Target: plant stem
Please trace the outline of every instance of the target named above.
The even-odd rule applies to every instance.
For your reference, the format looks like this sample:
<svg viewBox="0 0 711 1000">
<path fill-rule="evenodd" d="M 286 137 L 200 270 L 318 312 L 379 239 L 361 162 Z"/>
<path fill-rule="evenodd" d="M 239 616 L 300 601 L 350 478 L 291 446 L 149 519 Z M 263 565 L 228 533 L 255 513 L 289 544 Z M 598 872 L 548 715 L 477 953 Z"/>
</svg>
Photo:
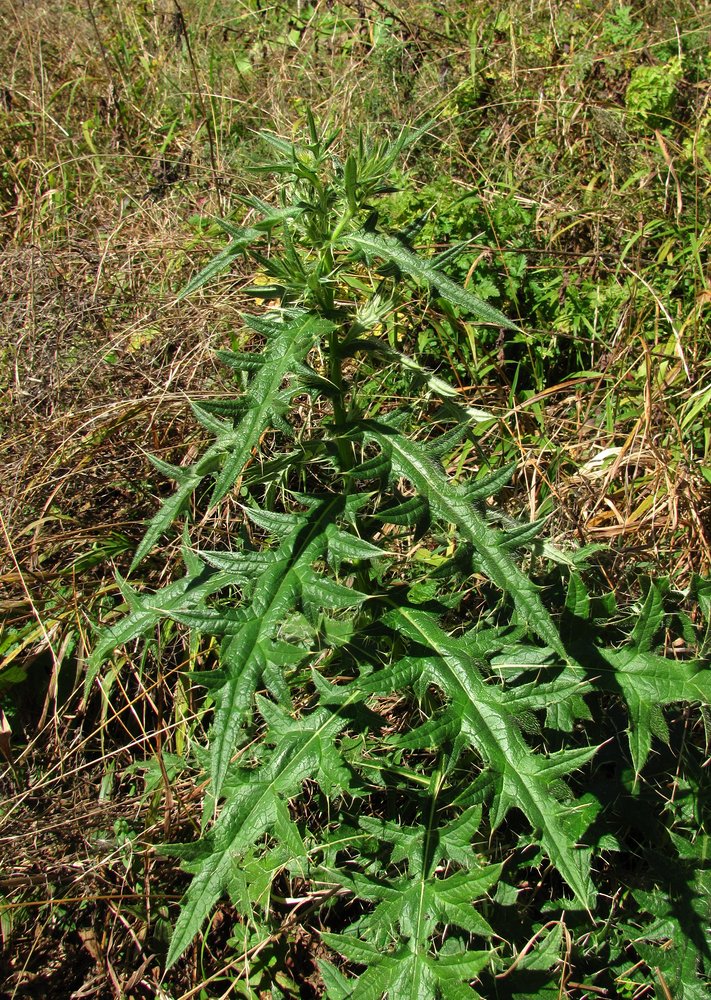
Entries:
<svg viewBox="0 0 711 1000">
<path fill-rule="evenodd" d="M 328 366 L 329 378 L 335 389 L 333 397 L 333 425 L 337 435 L 337 445 L 343 472 L 353 468 L 355 461 L 352 443 L 344 439 L 342 434 L 347 422 L 347 414 L 345 400 L 345 385 L 342 371 L 338 328 L 336 328 L 328 335 Z"/>
</svg>

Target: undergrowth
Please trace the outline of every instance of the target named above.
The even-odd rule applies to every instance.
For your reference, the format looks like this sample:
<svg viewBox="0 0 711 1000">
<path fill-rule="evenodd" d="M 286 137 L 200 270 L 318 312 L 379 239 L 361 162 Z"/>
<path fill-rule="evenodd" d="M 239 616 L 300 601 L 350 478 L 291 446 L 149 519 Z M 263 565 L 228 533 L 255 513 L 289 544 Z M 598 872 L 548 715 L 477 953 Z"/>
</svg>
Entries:
<svg viewBox="0 0 711 1000">
<path fill-rule="evenodd" d="M 420 133 L 405 130 L 392 142 L 360 142 L 342 159 L 333 150 L 338 133 L 321 137 L 309 113 L 309 134 L 301 144 L 263 133 L 276 157 L 260 168 L 281 178 L 275 204 L 245 197 L 253 222 L 241 229 L 223 221 L 229 244 L 185 288 L 190 295 L 242 254 L 250 255 L 266 278 L 249 291 L 272 304 L 243 320 L 263 344 L 259 350 L 221 352 L 242 391 L 192 408 L 215 442 L 191 465 L 154 465 L 178 485 L 151 522 L 132 564 L 136 568 L 195 497 L 195 510 L 214 511 L 230 493 L 240 498 L 225 548 L 194 549 L 187 519 L 183 542 L 185 576 L 154 592 L 140 593 L 121 583 L 128 614 L 107 630 L 92 655 L 86 692 L 112 649 L 149 634 L 166 617 L 204 638 L 209 669 L 184 675 L 191 688 L 204 689 L 208 737 L 181 762 L 205 785 L 200 835 L 186 843 L 159 844 L 158 853 L 180 858 L 191 877 L 165 955 L 167 971 L 181 960 L 224 896 L 234 908 L 244 951 L 232 985 L 251 997 L 267 986 L 250 956 L 269 954 L 276 928 L 272 900 L 316 915 L 326 954 L 318 960 L 318 992 L 333 998 L 559 995 L 571 981 L 611 990 L 633 965 L 637 987 L 655 984 L 679 997 L 701 997 L 709 983 L 707 833 L 662 802 L 654 806 L 650 754 L 665 755 L 674 738 L 662 711 L 669 705 L 710 702 L 711 673 L 701 660 L 662 654 L 658 646 L 665 626 L 694 644 L 693 622 L 682 613 L 667 614 L 668 588 L 650 580 L 639 606 L 624 610 L 585 583 L 587 550 L 561 552 L 540 542 L 542 523 L 511 520 L 493 504 L 514 470 L 481 460 L 475 475 L 449 472 L 476 423 L 488 418 L 382 334 L 387 315 L 406 310 L 412 280 L 478 323 L 519 332 L 505 316 L 448 278 L 442 269 L 467 247 L 457 244 L 432 259 L 412 251 L 417 229 L 383 231 L 378 208 L 398 156 Z M 555 559 L 559 567 L 544 589 L 534 581 L 534 556 Z M 692 753 L 676 780 L 702 775 L 700 758 Z M 611 863 L 619 854 L 637 857 L 637 867 L 624 874 Z M 695 595 L 708 604 L 708 586 L 697 580 Z M 296 989 L 282 969 L 278 989 Z M 645 825 L 628 818 L 635 809 L 644 809 Z M 369 388 L 376 372 L 382 386 L 376 397 Z"/>
</svg>

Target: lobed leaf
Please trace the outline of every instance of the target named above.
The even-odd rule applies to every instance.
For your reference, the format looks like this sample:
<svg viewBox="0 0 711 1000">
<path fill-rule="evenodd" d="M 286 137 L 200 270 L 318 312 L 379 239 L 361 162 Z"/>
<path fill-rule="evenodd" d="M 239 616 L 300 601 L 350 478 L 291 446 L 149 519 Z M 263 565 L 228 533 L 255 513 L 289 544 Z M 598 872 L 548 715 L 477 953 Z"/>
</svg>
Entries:
<svg viewBox="0 0 711 1000">
<path fill-rule="evenodd" d="M 478 565 L 488 578 L 505 593 L 511 596 L 523 622 L 566 661 L 570 658 L 556 628 L 542 602 L 534 585 L 515 563 L 506 550 L 506 536 L 490 527 L 486 521 L 475 509 L 466 494 L 449 480 L 443 469 L 434 462 L 424 447 L 386 426 L 369 422 L 366 431 L 366 439 L 377 443 L 390 460 L 393 474 L 407 478 L 418 494 L 413 502 L 428 503 L 433 511 L 447 522 L 456 525 L 460 534 L 474 546 Z"/>
<path fill-rule="evenodd" d="M 302 361 L 318 337 L 332 329 L 332 323 L 305 313 L 298 313 L 284 324 L 271 319 L 248 319 L 249 325 L 269 338 L 261 358 L 261 365 L 249 384 L 246 400 L 247 408 L 236 426 L 222 425 L 216 440 L 199 461 L 187 469 L 169 468 L 168 474 L 177 479 L 179 486 L 175 494 L 165 501 L 150 523 L 132 561 L 132 570 L 144 558 L 175 519 L 204 477 L 219 468 L 211 498 L 211 505 L 217 504 L 234 485 L 259 442 L 262 435 L 278 417 L 277 403 L 282 382 Z"/>
<path fill-rule="evenodd" d="M 369 255 L 376 256 L 396 265 L 403 272 L 436 288 L 447 301 L 457 306 L 480 321 L 497 325 L 518 332 L 518 327 L 501 312 L 454 282 L 430 263 L 412 252 L 394 237 L 363 231 L 349 235 L 343 240 L 353 248 Z"/>
<path fill-rule="evenodd" d="M 187 283 L 178 295 L 177 302 L 190 295 L 203 286 L 214 277 L 226 270 L 230 267 L 236 256 L 245 251 L 264 234 L 255 228 L 239 229 L 229 227 L 232 238 L 231 242 L 191 279 Z M 216 222 L 224 229 L 228 229 L 228 224 L 217 218 Z"/>
<path fill-rule="evenodd" d="M 209 836 L 196 845 L 190 845 L 184 866 L 194 877 L 185 895 L 172 937 L 166 961 L 166 969 L 170 969 L 193 940 L 229 883 L 231 869 L 262 835 L 273 830 L 280 816 L 284 819 L 284 806 L 307 778 L 317 778 L 323 752 L 343 725 L 343 721 L 331 713 L 319 712 L 301 724 L 296 723 L 277 743 L 268 761 L 256 772 L 247 776 L 239 783 L 231 785 L 230 794 L 221 811 Z M 171 845 L 160 848 L 161 853 L 186 856 L 185 845 Z"/>
<path fill-rule="evenodd" d="M 454 704 L 453 714 L 461 719 L 461 730 L 499 778 L 492 813 L 492 826 L 498 826 L 510 808 L 517 807 L 523 812 L 533 829 L 540 832 L 541 842 L 551 860 L 584 906 L 589 909 L 595 897 L 585 852 L 574 847 L 565 820 L 566 810 L 551 799 L 549 791 L 550 780 L 580 767 L 595 754 L 595 748 L 585 748 L 571 755 L 546 759 L 533 752 L 523 738 L 514 717 L 507 707 L 505 690 L 485 683 L 476 665 L 457 642 L 441 629 L 432 615 L 412 608 L 399 608 L 386 615 L 386 622 L 435 655 L 424 656 L 419 665 L 428 682 L 438 685 Z"/>
<path fill-rule="evenodd" d="M 237 582 L 235 574 L 229 570 L 218 573 L 200 564 L 182 578 L 153 593 L 139 594 L 119 578 L 122 591 L 130 607 L 129 614 L 104 629 L 90 656 L 84 686 L 86 698 L 101 666 L 112 651 L 139 637 L 146 636 L 160 620 L 176 612 L 197 609 L 207 597 Z"/>
</svg>

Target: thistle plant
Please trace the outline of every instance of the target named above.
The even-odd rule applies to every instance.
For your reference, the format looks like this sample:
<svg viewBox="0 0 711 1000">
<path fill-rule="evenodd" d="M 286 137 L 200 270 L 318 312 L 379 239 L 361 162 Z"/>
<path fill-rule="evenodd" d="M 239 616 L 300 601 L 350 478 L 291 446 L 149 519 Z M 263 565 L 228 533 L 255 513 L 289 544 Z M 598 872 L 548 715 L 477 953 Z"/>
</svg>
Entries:
<svg viewBox="0 0 711 1000">
<path fill-rule="evenodd" d="M 709 910 L 696 836 L 671 832 L 672 820 L 656 811 L 655 849 L 665 842 L 681 860 L 675 879 L 617 883 L 605 858 L 627 849 L 618 806 L 640 797 L 653 739 L 660 754 L 671 737 L 662 709 L 675 702 L 709 702 L 711 674 L 701 661 L 673 661 L 656 652 L 655 640 L 666 621 L 664 588 L 650 584 L 643 605 L 627 620 L 610 599 L 591 598 L 573 557 L 568 557 L 567 599 L 555 614 L 525 568 L 531 548 L 541 551 L 541 524 L 510 520 L 492 502 L 515 470 L 485 467 L 457 478 L 447 462 L 472 435 L 477 415 L 443 379 L 403 353 L 392 317 L 407 313 L 424 293 L 447 301 L 471 321 L 516 331 L 511 320 L 446 277 L 446 267 L 462 246 L 430 258 L 412 249 L 418 227 L 388 233 L 379 210 L 397 160 L 424 130 L 404 131 L 392 141 L 359 140 L 344 160 L 336 154 L 337 133 L 322 137 L 310 115 L 303 144 L 263 133 L 274 158 L 258 170 L 281 179 L 277 205 L 245 196 L 252 222 L 245 228 L 221 222 L 230 242 L 185 288 L 188 296 L 245 254 L 266 278 L 251 294 L 271 304 L 243 319 L 255 349 L 219 352 L 237 379 L 236 394 L 192 406 L 213 441 L 194 465 L 177 467 L 152 460 L 177 487 L 155 516 L 135 554 L 134 567 L 183 519 L 185 575 L 155 593 L 140 593 L 120 581 L 128 612 L 103 632 L 92 655 L 87 690 L 114 647 L 148 635 L 167 618 L 211 640 L 215 666 L 188 679 L 203 689 L 211 720 L 208 745 L 194 762 L 208 777 L 201 835 L 193 842 L 160 846 L 193 876 L 179 909 L 167 958 L 168 969 L 183 956 L 222 898 L 228 898 L 249 931 L 250 949 L 266 947 L 278 926 L 268 904 L 280 885 L 299 885 L 318 914 L 330 959 L 319 962 L 322 991 L 333 999 L 560 995 L 574 967 L 581 982 L 605 965 L 612 983 L 634 944 L 641 966 L 664 971 L 673 996 L 700 997 L 710 958 L 701 928 Z M 190 504 L 204 504 L 208 484 L 210 508 L 237 502 L 243 515 L 225 550 L 194 550 L 189 541 Z M 619 766 L 608 793 L 598 790 L 595 768 L 609 765 L 609 739 L 618 739 Z M 685 908 L 673 904 L 687 875 L 696 901 Z"/>
</svg>

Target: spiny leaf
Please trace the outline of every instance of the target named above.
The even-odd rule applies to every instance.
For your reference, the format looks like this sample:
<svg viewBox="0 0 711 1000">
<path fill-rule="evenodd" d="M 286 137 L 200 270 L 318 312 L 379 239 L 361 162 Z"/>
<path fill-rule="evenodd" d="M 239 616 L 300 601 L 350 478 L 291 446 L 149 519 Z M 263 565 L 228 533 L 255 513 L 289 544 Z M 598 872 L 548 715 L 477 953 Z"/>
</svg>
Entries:
<svg viewBox="0 0 711 1000">
<path fill-rule="evenodd" d="M 317 958 L 318 968 L 326 990 L 326 994 L 329 1000 L 345 1000 L 351 995 L 352 989 L 352 981 L 348 980 L 338 969 L 329 962 L 322 958 Z"/>
<path fill-rule="evenodd" d="M 597 647 L 588 635 L 583 644 L 576 635 L 577 644 L 570 643 L 578 661 L 569 666 L 556 678 L 555 687 L 562 692 L 566 686 L 572 695 L 575 683 L 580 684 L 578 696 L 594 688 L 623 696 L 630 718 L 629 743 L 635 771 L 640 773 L 648 757 L 653 733 L 663 738 L 667 731 L 659 709 L 670 704 L 696 702 L 706 705 L 711 704 L 711 671 L 702 660 L 675 661 L 629 644 L 618 649 Z M 551 661 L 552 651 L 530 649 L 514 644 L 494 659 L 492 665 L 506 675 L 517 669 L 538 666 Z M 589 613 L 590 603 L 580 579 L 573 575 L 569 588 L 567 602 L 581 617 Z M 586 718 L 584 706 L 579 706 L 578 718 Z"/>
<path fill-rule="evenodd" d="M 132 571 L 150 551 L 161 536 L 171 525 L 179 515 L 202 480 L 204 474 L 192 467 L 182 479 L 179 484 L 178 488 L 172 496 L 163 501 L 158 511 L 150 521 L 143 538 L 137 549 L 131 564 Z"/>
<path fill-rule="evenodd" d="M 263 358 L 260 352 L 241 352 L 235 351 L 221 350 L 216 352 L 216 356 L 218 360 L 238 371 L 252 374 L 260 370 L 263 364 Z"/>
<path fill-rule="evenodd" d="M 412 728 L 407 732 L 394 738 L 393 742 L 395 746 L 405 749 L 436 749 L 455 737 L 461 730 L 461 723 L 455 710 L 443 712 L 427 720 L 419 726 Z M 394 690 L 389 680 L 385 686 L 385 690 Z"/>
<path fill-rule="evenodd" d="M 191 407 L 196 418 L 201 425 L 211 433 L 216 436 L 221 435 L 232 430 L 233 424 L 224 420 L 212 409 L 208 407 L 204 407 L 196 403 L 192 403 Z"/>
<path fill-rule="evenodd" d="M 204 400 L 198 405 L 193 403 L 193 408 L 199 420 L 203 414 L 214 414 L 220 417 L 228 418 L 232 423 L 229 427 L 234 426 L 234 422 L 242 418 L 250 406 L 250 402 L 247 396 L 238 399 L 232 398 L 224 398 L 209 400 Z"/>
<path fill-rule="evenodd" d="M 548 518 L 544 517 L 534 521 L 520 524 L 515 527 L 510 528 L 502 533 L 500 544 L 505 550 L 510 551 L 528 544 L 539 535 Z"/>
<path fill-rule="evenodd" d="M 306 522 L 306 518 L 301 514 L 286 513 L 256 508 L 247 508 L 245 512 L 250 520 L 265 531 L 279 538 L 291 537 L 295 530 L 303 526 Z"/>
<path fill-rule="evenodd" d="M 462 309 L 482 322 L 490 323 L 516 331 L 518 327 L 509 320 L 504 314 L 454 282 L 427 261 L 408 250 L 403 244 L 393 237 L 364 231 L 349 235 L 344 241 L 354 248 L 367 254 L 376 256 L 395 264 L 402 271 L 435 287 L 446 300 Z"/>
<path fill-rule="evenodd" d="M 469 432 L 470 426 L 469 421 L 462 421 L 442 433 L 437 435 L 426 443 L 424 446 L 432 457 L 436 459 L 440 459 L 450 454 L 454 449 Z"/>
<path fill-rule="evenodd" d="M 389 457 L 395 474 L 407 478 L 415 488 L 420 502 L 426 500 L 434 512 L 448 522 L 456 525 L 462 535 L 474 545 L 479 565 L 488 578 L 512 598 L 524 622 L 566 661 L 569 657 L 554 624 L 542 603 L 535 587 L 506 552 L 501 534 L 490 527 L 472 506 L 465 494 L 451 483 L 444 472 L 430 457 L 423 446 L 381 425 L 369 422 L 366 432 L 366 438 L 377 442 Z"/>
<path fill-rule="evenodd" d="M 250 324 L 269 337 L 263 356 L 265 363 L 249 384 L 248 394 L 252 404 L 238 426 L 223 440 L 219 439 L 212 448 L 227 453 L 222 470 L 215 483 L 211 500 L 213 506 L 221 500 L 233 485 L 262 434 L 267 429 L 270 419 L 275 419 L 274 402 L 284 379 L 305 356 L 318 337 L 322 336 L 332 328 L 332 323 L 307 314 L 301 314 L 296 318 L 283 324 L 266 321 L 260 323 L 250 320 Z"/>
<path fill-rule="evenodd" d="M 254 617 L 249 608 L 224 609 L 208 608 L 201 608 L 190 610 L 166 607 L 157 607 L 155 612 L 162 617 L 171 619 L 201 633 L 213 635 L 233 635 L 240 632 L 244 624 L 253 622 Z"/>
<path fill-rule="evenodd" d="M 261 359 L 261 366 L 250 383 L 247 395 L 248 408 L 237 425 L 233 427 L 223 426 L 215 441 L 196 465 L 177 471 L 173 466 L 168 473 L 179 482 L 177 493 L 165 501 L 150 523 L 133 559 L 132 569 L 140 562 L 176 518 L 203 478 L 221 465 L 213 490 L 211 502 L 214 507 L 233 486 L 264 432 L 280 415 L 275 407 L 283 380 L 303 359 L 317 338 L 332 329 L 331 323 L 309 314 L 299 313 L 283 324 L 272 319 L 250 320 L 248 324 L 269 338 Z"/>
<path fill-rule="evenodd" d="M 263 234 L 254 228 L 240 229 L 233 229 L 231 234 L 233 238 L 229 244 L 219 253 L 187 283 L 178 295 L 178 301 L 190 295 L 204 285 L 214 277 L 230 267 L 236 256 L 246 250 Z M 215 220 L 225 228 L 226 224 L 220 220 Z"/>
<path fill-rule="evenodd" d="M 650 581 L 649 587 L 643 606 L 631 635 L 631 641 L 641 653 L 652 650 L 654 639 L 662 624 L 664 617 L 664 604 L 662 594 L 654 582 Z"/>
<path fill-rule="evenodd" d="M 368 459 L 349 470 L 348 473 L 349 478 L 358 480 L 379 479 L 387 477 L 389 470 L 389 462 L 386 456 L 381 453 Z"/>
<path fill-rule="evenodd" d="M 540 936 L 534 948 L 521 958 L 517 963 L 517 967 L 522 969 L 546 971 L 556 964 L 560 957 L 562 941 L 562 924 L 557 922 Z"/>
<path fill-rule="evenodd" d="M 575 849 L 571 843 L 565 820 L 565 811 L 550 799 L 548 771 L 567 773 L 580 766 L 595 753 L 595 748 L 587 748 L 577 757 L 559 760 L 561 766 L 534 753 L 525 742 L 513 717 L 506 708 L 506 695 L 500 688 L 485 684 L 476 666 L 456 642 L 440 628 L 433 616 L 415 609 L 399 608 L 386 615 L 386 622 L 437 655 L 422 658 L 421 667 L 429 682 L 439 685 L 452 701 L 461 715 L 462 729 L 483 758 L 501 778 L 493 810 L 492 825 L 497 826 L 511 807 L 517 806 L 524 813 L 534 830 L 540 831 L 541 841 L 550 858 L 586 908 L 591 905 L 594 892 L 582 851 Z"/>
<path fill-rule="evenodd" d="M 273 643 L 286 618 L 300 605 L 303 609 L 350 608 L 362 602 L 366 596 L 314 571 L 312 565 L 326 555 L 329 537 L 328 528 L 336 525 L 339 516 L 351 505 L 348 498 L 336 496 L 331 500 L 314 504 L 306 515 L 280 515 L 279 525 L 283 538 L 272 565 L 268 566 L 255 583 L 245 624 L 222 642 L 220 657 L 225 676 L 223 684 L 212 692 L 218 705 L 211 733 L 211 755 L 210 764 L 213 794 L 218 797 L 225 778 L 237 736 L 249 716 L 249 708 L 258 682 L 274 650 Z M 276 515 L 270 513 L 268 521 L 271 525 Z M 264 521 L 254 510 L 251 515 Z"/>
<path fill-rule="evenodd" d="M 575 618 L 585 621 L 588 619 L 590 608 L 590 599 L 586 588 L 580 576 L 577 572 L 572 572 L 569 578 L 565 606 L 567 612 Z"/>
<path fill-rule="evenodd" d="M 198 932 L 227 886 L 231 870 L 259 837 L 273 829 L 283 804 L 298 791 L 305 779 L 317 776 L 323 749 L 335 736 L 344 723 L 336 716 L 321 712 L 286 734 L 276 746 L 267 763 L 259 770 L 231 789 L 229 798 L 224 805 L 209 836 L 197 845 L 173 845 L 161 848 L 161 853 L 190 857 L 183 866 L 195 876 L 186 893 L 171 941 L 165 968 L 171 968 Z"/>
<path fill-rule="evenodd" d="M 373 514 L 374 518 L 396 525 L 413 526 L 427 517 L 428 513 L 428 505 L 426 499 L 420 496 L 416 496 L 407 499 L 398 504 L 380 510 Z"/>
<path fill-rule="evenodd" d="M 711 669 L 706 668 L 701 661 L 674 661 L 647 651 L 630 648 L 598 650 L 593 670 L 597 672 L 597 664 L 604 665 L 598 683 L 612 691 L 622 692 L 630 714 L 629 745 L 636 773 L 640 773 L 646 761 L 650 748 L 655 715 L 659 707 L 674 703 L 697 702 L 707 705 L 711 704 Z"/>
<path fill-rule="evenodd" d="M 381 1000 L 385 993 L 389 1000 L 473 1000 L 480 995 L 462 982 L 475 979 L 492 958 L 491 951 L 468 951 L 462 955 L 430 956 L 414 949 L 411 943 L 404 944 L 387 954 L 374 947 L 365 946 L 363 942 L 345 935 L 322 932 L 322 940 L 331 948 L 351 961 L 368 966 L 347 995 L 350 1000 Z"/>
<path fill-rule="evenodd" d="M 240 201 L 261 213 L 263 218 L 253 223 L 252 228 L 262 231 L 270 232 L 285 220 L 297 218 L 304 213 L 303 206 L 289 206 L 281 208 L 275 208 L 256 196 L 238 196 Z"/>
<path fill-rule="evenodd" d="M 331 525 L 327 528 L 329 560 L 356 562 L 362 560 L 371 560 L 379 558 L 393 558 L 392 554 L 357 536 Z"/>
<path fill-rule="evenodd" d="M 244 579 L 252 579 L 266 571 L 280 558 L 277 552 L 267 550 L 263 551 L 236 550 L 232 551 L 206 550 L 200 550 L 200 557 L 208 564 L 216 568 L 230 572 L 235 580 Z"/>
<path fill-rule="evenodd" d="M 462 484 L 462 493 L 473 503 L 485 500 L 498 494 L 510 481 L 516 469 L 516 463 L 511 463 L 473 481 Z"/>
<path fill-rule="evenodd" d="M 100 638 L 91 654 L 84 688 L 86 696 L 102 664 L 110 653 L 119 646 L 127 643 L 140 636 L 144 636 L 164 617 L 174 611 L 198 608 L 208 596 L 219 591 L 235 582 L 235 575 L 230 571 L 216 573 L 201 564 L 199 570 L 191 572 L 182 578 L 153 593 L 139 594 L 121 580 L 121 588 L 130 606 L 129 614 L 103 630 Z"/>
<path fill-rule="evenodd" d="M 299 571 L 301 587 L 301 600 L 328 610 L 336 610 L 355 607 L 367 599 L 367 595 L 314 572 L 309 568 L 304 568 Z"/>
</svg>

